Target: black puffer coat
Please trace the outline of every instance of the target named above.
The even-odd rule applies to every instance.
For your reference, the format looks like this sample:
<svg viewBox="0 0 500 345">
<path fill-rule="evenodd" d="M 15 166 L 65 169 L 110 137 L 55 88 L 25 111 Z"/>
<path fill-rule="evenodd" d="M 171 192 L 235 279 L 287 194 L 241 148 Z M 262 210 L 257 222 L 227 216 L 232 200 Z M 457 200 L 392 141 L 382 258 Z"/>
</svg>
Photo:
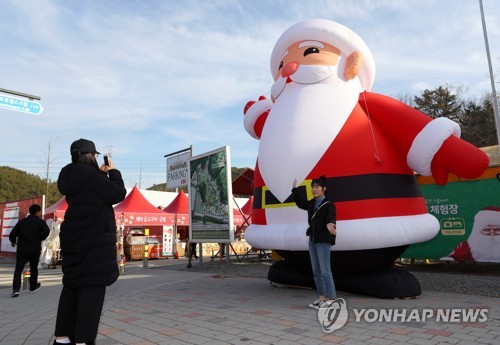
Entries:
<svg viewBox="0 0 500 345">
<path fill-rule="evenodd" d="M 336 224 L 336 209 L 334 203 L 324 199 L 315 213 L 314 207 L 315 201 L 314 198 L 308 201 L 304 200 L 298 188 L 293 188 L 292 192 L 295 202 L 298 207 L 307 211 L 308 213 L 308 222 L 309 226 L 306 232 L 312 242 L 317 243 L 323 243 L 325 242 L 334 245 L 336 240 L 336 236 L 331 234 L 327 229 L 326 224 L 331 223 Z"/>
<path fill-rule="evenodd" d="M 116 254 L 116 227 L 114 213 L 112 206 L 125 198 L 126 192 L 120 172 L 115 169 L 108 171 L 109 177 L 104 173 L 89 165 L 80 163 L 71 163 L 62 169 L 59 175 L 58 182 L 59 191 L 66 196 L 68 207 L 61 228 L 60 237 L 63 277 L 63 284 L 70 287 L 77 288 L 87 286 L 108 286 L 114 283 L 118 277 L 118 270 Z"/>
<path fill-rule="evenodd" d="M 28 217 L 21 220 L 16 224 L 9 235 L 9 239 L 13 244 L 17 244 L 17 250 L 25 252 L 41 252 L 41 242 L 47 238 L 50 232 L 50 230 L 44 220 L 35 215 L 29 215 Z"/>
</svg>

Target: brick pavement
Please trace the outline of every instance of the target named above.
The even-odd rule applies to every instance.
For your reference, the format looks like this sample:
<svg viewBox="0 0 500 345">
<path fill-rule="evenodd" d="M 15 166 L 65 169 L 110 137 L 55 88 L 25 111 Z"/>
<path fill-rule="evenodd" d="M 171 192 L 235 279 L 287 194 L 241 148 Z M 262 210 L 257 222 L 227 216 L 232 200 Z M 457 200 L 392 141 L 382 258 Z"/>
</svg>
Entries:
<svg viewBox="0 0 500 345">
<path fill-rule="evenodd" d="M 98 345 L 132 344 L 136 345 L 159 344 L 274 344 L 278 345 L 339 343 L 344 344 L 500 344 L 500 299 L 485 297 L 424 291 L 420 298 L 411 300 L 388 300 L 348 294 L 340 292 L 338 297 L 344 298 L 347 302 L 349 317 L 345 326 L 330 333 L 323 332 L 317 317 L 317 312 L 307 307 L 307 303 L 315 299 L 315 291 L 305 289 L 272 287 L 266 279 L 231 277 L 226 277 L 210 273 L 197 273 L 153 268 L 143 269 L 136 263 L 127 267 L 126 275 L 120 277 L 118 282 L 108 289 L 97 340 Z M 10 299 L 13 264 L 1 263 L 0 270 L 0 343 L 4 345 L 35 344 L 52 344 L 57 302 L 61 287 L 59 270 L 41 270 L 42 289 L 33 295 L 23 291 L 20 297 Z M 391 308 L 399 310 L 453 308 L 475 309 L 488 308 L 488 322 L 436 322 L 435 318 L 430 318 L 424 322 L 367 322 L 375 316 L 374 312 Z M 373 308 L 372 312 L 357 322 L 354 310 Z"/>
</svg>

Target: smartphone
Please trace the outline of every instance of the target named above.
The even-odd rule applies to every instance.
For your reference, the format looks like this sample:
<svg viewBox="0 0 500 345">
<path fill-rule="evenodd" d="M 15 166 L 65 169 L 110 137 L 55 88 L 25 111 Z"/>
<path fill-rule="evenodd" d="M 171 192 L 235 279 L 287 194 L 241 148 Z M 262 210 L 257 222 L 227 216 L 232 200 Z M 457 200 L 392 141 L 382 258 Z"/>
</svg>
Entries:
<svg viewBox="0 0 500 345">
<path fill-rule="evenodd" d="M 110 167 L 109 166 L 109 160 L 108 155 L 105 155 L 103 156 L 105 165 L 106 166 Z"/>
</svg>

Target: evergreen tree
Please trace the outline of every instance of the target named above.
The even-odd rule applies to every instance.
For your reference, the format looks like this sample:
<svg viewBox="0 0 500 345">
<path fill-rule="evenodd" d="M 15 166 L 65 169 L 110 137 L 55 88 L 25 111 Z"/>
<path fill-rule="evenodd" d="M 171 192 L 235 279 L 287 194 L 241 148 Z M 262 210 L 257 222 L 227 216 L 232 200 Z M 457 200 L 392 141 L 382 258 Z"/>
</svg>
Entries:
<svg viewBox="0 0 500 345">
<path fill-rule="evenodd" d="M 497 145 L 496 127 L 492 102 L 486 94 L 479 103 L 471 100 L 466 103 L 464 107 L 463 113 L 460 119 L 460 123 L 462 130 L 462 138 L 476 146 L 481 147 Z"/>
<path fill-rule="evenodd" d="M 457 87 L 454 91 L 450 86 L 440 86 L 432 90 L 427 89 L 423 91 L 421 96 L 414 96 L 415 107 L 433 118 L 445 117 L 458 122 L 462 114 L 463 102 L 460 98 L 463 93 L 463 89 Z"/>
<path fill-rule="evenodd" d="M 36 175 L 27 173 L 23 171 L 13 168 L 3 166 L 5 167 L 0 167 L 0 202 L 5 202 L 30 198 L 43 195 L 46 193 L 47 185 L 45 180 Z M 49 195 L 46 196 L 46 205 L 49 206 L 58 201 L 62 196 L 58 191 L 56 183 L 49 181 Z"/>
</svg>

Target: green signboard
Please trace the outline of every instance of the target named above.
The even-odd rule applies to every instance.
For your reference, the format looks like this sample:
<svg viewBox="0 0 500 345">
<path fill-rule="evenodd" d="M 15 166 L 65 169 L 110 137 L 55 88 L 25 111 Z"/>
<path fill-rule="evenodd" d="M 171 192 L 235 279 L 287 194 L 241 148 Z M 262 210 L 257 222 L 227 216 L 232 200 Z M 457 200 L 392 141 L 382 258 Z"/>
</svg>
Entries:
<svg viewBox="0 0 500 345">
<path fill-rule="evenodd" d="M 426 242 L 412 245 L 400 256 L 404 258 L 425 259 L 440 259 L 446 257 L 453 252 L 457 245 L 462 242 L 468 240 L 472 230 L 475 216 L 481 211 L 489 207 L 500 207 L 500 181 L 496 178 L 485 178 L 487 179 L 455 182 L 451 182 L 443 186 L 432 184 L 420 185 L 427 204 L 428 212 L 437 218 L 440 223 L 440 230 L 434 239 Z"/>
</svg>

